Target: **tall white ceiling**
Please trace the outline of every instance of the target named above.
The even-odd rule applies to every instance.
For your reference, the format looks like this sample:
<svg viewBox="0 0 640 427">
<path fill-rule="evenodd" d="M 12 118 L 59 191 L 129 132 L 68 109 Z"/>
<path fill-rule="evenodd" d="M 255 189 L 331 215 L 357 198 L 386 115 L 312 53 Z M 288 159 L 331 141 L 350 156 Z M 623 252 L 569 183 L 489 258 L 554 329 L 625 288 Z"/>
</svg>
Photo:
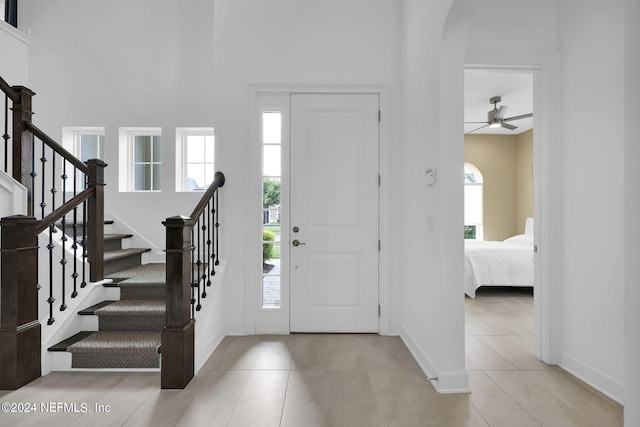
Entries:
<svg viewBox="0 0 640 427">
<path fill-rule="evenodd" d="M 465 70 L 465 98 L 464 121 L 486 121 L 488 111 L 492 110 L 493 106 L 488 100 L 494 96 L 502 96 L 502 101 L 497 105 L 508 107 L 504 118 L 526 114 L 533 112 L 533 75 L 529 72 L 474 70 Z M 514 135 L 519 134 L 533 127 L 533 118 L 527 118 L 508 122 L 518 128 L 512 131 L 502 128 L 491 129 L 487 127 L 473 132 L 473 134 L 503 134 Z M 465 134 L 484 125 L 480 124 L 464 124 Z"/>
</svg>

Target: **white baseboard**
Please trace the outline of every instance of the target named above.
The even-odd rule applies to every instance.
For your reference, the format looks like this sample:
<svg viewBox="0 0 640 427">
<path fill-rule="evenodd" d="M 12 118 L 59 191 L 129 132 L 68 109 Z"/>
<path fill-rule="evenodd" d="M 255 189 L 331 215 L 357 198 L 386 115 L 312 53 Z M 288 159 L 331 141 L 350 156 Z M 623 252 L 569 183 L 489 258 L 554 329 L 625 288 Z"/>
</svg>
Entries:
<svg viewBox="0 0 640 427">
<path fill-rule="evenodd" d="M 247 335 L 245 328 L 245 323 L 243 322 L 226 322 L 225 327 L 226 335 L 231 336 L 243 336 Z"/>
<path fill-rule="evenodd" d="M 590 366 L 582 362 L 576 358 L 564 352 L 561 352 L 559 366 L 574 376 L 605 395 L 620 404 L 624 406 L 624 385 L 605 374 Z"/>
<path fill-rule="evenodd" d="M 389 335 L 392 336 L 400 336 L 403 329 L 403 327 L 402 323 L 398 322 L 391 322 L 390 324 L 389 331 Z"/>
<path fill-rule="evenodd" d="M 468 373 L 464 370 L 458 371 L 439 371 L 432 362 L 424 350 L 407 330 L 402 323 L 395 323 L 391 325 L 391 334 L 396 331 L 412 354 L 423 371 L 428 378 L 434 378 L 430 381 L 438 393 L 444 394 L 463 393 L 470 393 Z"/>
</svg>

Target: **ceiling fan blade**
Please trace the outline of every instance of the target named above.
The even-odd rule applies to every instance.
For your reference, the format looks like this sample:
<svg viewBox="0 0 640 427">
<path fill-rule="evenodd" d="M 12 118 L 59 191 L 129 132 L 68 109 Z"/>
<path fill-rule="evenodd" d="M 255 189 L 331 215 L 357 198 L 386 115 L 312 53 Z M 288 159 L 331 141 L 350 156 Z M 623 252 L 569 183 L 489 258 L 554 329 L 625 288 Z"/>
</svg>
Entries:
<svg viewBox="0 0 640 427">
<path fill-rule="evenodd" d="M 489 126 L 490 125 L 486 124 L 485 125 L 478 128 L 472 130 L 468 132 L 464 132 L 467 134 L 472 133 L 476 131 L 484 128 Z M 484 121 L 483 123 L 485 123 Z"/>
<path fill-rule="evenodd" d="M 522 119 L 526 118 L 533 117 L 533 113 L 529 113 L 523 115 L 515 116 L 503 119 L 503 121 L 510 121 Z"/>
<path fill-rule="evenodd" d="M 486 121 L 472 121 L 468 122 L 464 122 L 464 124 L 488 124 L 488 122 Z"/>
<path fill-rule="evenodd" d="M 497 119 L 502 120 L 507 110 L 508 106 L 501 106 L 495 114 L 494 117 Z"/>
<path fill-rule="evenodd" d="M 502 127 L 510 130 L 514 130 L 518 127 L 507 123 L 502 122 L 501 125 Z"/>
</svg>

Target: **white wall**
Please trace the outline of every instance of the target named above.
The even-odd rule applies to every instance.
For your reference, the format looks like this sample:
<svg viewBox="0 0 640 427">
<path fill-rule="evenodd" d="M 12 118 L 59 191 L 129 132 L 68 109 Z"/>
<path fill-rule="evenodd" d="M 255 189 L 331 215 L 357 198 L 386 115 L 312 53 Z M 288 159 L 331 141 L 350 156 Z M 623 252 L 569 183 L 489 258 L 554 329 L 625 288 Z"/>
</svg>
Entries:
<svg viewBox="0 0 640 427">
<path fill-rule="evenodd" d="M 449 80 L 441 81 L 441 61 L 443 33 L 451 2 L 427 2 L 406 0 L 403 4 L 403 43 L 402 47 L 403 83 L 402 127 L 403 131 L 401 169 L 402 185 L 399 189 L 402 198 L 399 206 L 402 228 L 394 262 L 398 264 L 403 299 L 398 327 L 400 334 L 429 376 L 438 377 L 434 384 L 439 390 L 447 392 L 468 390 L 468 379 L 464 369 L 464 311 L 462 293 L 462 274 L 455 264 L 456 256 L 462 260 L 462 239 L 456 242 L 462 222 L 462 177 L 454 173 L 456 158 L 462 168 L 462 131 L 458 134 L 459 146 L 444 143 L 447 133 L 442 133 L 441 101 L 450 102 L 462 108 L 462 48 L 458 48 L 459 62 L 452 75 L 459 77 L 458 100 L 453 92 L 452 99 L 448 99 Z M 438 184 L 427 187 L 426 171 L 430 166 L 438 169 Z M 446 87 L 441 95 L 441 84 Z"/>
<path fill-rule="evenodd" d="M 20 16 L 21 25 L 31 29 L 30 84 L 36 95 L 33 100 L 34 122 L 56 140 L 61 141 L 62 126 L 105 126 L 105 152 L 106 210 L 119 215 L 145 238 L 153 243 L 155 255 L 161 257 L 164 246 L 164 227 L 160 224 L 168 215 L 189 215 L 198 199 L 196 194 L 174 193 L 175 127 L 209 127 L 214 124 L 212 91 L 213 51 L 213 5 L 207 1 L 193 1 L 183 5 L 167 0 L 140 2 L 117 1 L 101 2 L 76 0 L 54 1 L 31 0 L 23 3 Z M 163 127 L 163 193 L 118 193 L 118 129 L 122 126 Z M 226 159 L 223 151 L 218 158 L 218 167 L 224 169 Z M 231 178 L 228 186 L 235 186 Z"/>
<path fill-rule="evenodd" d="M 55 138 L 60 138 L 62 126 L 106 126 L 106 207 L 156 246 L 156 252 L 164 248 L 164 230 L 160 222 L 168 216 L 178 214 L 188 215 L 195 204 L 197 195 L 174 192 L 173 140 L 176 126 L 211 126 L 215 128 L 217 168 L 225 172 L 228 181 L 222 191 L 221 232 L 223 236 L 221 256 L 228 261 L 226 281 L 230 286 L 224 301 L 231 333 L 243 333 L 252 329 L 250 313 L 246 313 L 247 297 L 259 284 L 246 282 L 245 275 L 253 252 L 246 242 L 254 242 L 246 227 L 258 220 L 261 204 L 259 164 L 248 164 L 248 149 L 257 150 L 258 146 L 248 143 L 248 97 L 250 85 L 329 86 L 377 85 L 387 88 L 389 106 L 398 104 L 399 9 L 395 0 L 371 0 L 307 2 L 291 0 L 258 1 L 200 0 L 181 3 L 165 0 L 90 2 L 79 0 L 28 0 L 21 14 L 22 25 L 32 27 L 31 85 L 38 94 L 34 99 L 37 124 Z M 163 191 L 159 194 L 117 192 L 118 126 L 160 126 L 163 130 Z M 389 127 L 396 130 L 397 107 L 384 113 Z M 389 186 L 400 186 L 400 178 L 384 177 Z M 391 159 L 400 170 L 396 152 L 392 150 Z M 254 248 L 260 250 L 259 233 Z M 254 266 L 261 267 L 259 254 Z M 392 302 L 398 293 L 392 291 Z"/>
<path fill-rule="evenodd" d="M 28 55 L 29 41 L 27 35 L 0 19 L 0 52 L 2 52 L 2 60 L 0 63 L 0 76 L 10 85 L 15 85 L 28 86 Z"/>
<path fill-rule="evenodd" d="M 640 258 L 640 249 L 637 243 L 640 239 L 640 227 L 636 226 L 640 215 L 640 193 L 636 184 L 637 169 L 640 162 L 640 145 L 637 138 L 640 133 L 640 82 L 637 78 L 640 74 L 640 28 L 637 24 L 640 20 L 640 2 L 636 0 L 626 0 L 625 5 L 625 100 L 624 104 L 625 132 L 625 210 L 624 227 L 625 233 L 624 282 L 625 316 L 624 387 L 624 399 L 625 403 L 624 414 L 625 425 L 630 426 L 640 425 L 640 367 L 637 362 L 640 358 L 640 311 L 637 307 L 637 301 L 640 301 L 640 289 L 637 271 L 637 263 Z"/>
<path fill-rule="evenodd" d="M 467 42 L 467 53 L 530 54 L 543 54 L 556 53 L 556 8 L 557 0 L 539 0 L 535 1 L 513 0 L 473 0 L 476 5 L 473 17 L 470 23 L 469 34 Z"/>
<path fill-rule="evenodd" d="M 625 99 L 624 68 L 624 14 L 622 1 L 602 1 L 560 0 L 558 11 L 558 43 L 560 55 L 560 76 L 562 163 L 561 175 L 563 212 L 561 233 L 563 268 L 561 282 L 562 291 L 561 312 L 561 344 L 560 365 L 604 391 L 618 401 L 623 401 L 624 367 L 624 200 L 625 194 L 624 165 L 624 127 L 621 114 L 607 114 L 602 102 L 622 107 Z"/>
<path fill-rule="evenodd" d="M 243 282 L 239 282 L 229 310 L 229 322 L 239 325 L 239 331 L 252 333 L 254 320 L 253 315 L 259 304 L 258 285 L 253 280 L 261 262 L 259 221 L 261 217 L 261 172 L 257 152 L 260 148 L 256 142 L 248 140 L 249 133 L 248 100 L 249 87 L 270 87 L 346 90 L 369 85 L 383 86 L 388 89 L 390 110 L 383 113 L 391 134 L 391 146 L 397 145 L 397 105 L 399 101 L 398 72 L 398 47 L 399 13 L 395 0 L 371 0 L 304 2 L 294 0 L 248 1 L 217 0 L 215 10 L 215 110 L 217 139 L 233 145 L 234 180 L 244 200 L 239 201 L 235 213 L 246 226 L 232 238 L 239 243 L 233 256 L 238 262 L 246 260 L 247 272 Z M 389 189 L 400 185 L 400 178 L 394 173 L 382 178 Z M 392 282 L 391 300 L 393 305 L 397 293 Z M 391 161 L 397 164 L 397 152 L 392 150 Z M 244 303 L 246 311 L 238 310 Z M 399 223 L 394 217 L 390 224 Z M 229 274 L 233 270 L 230 261 Z"/>
</svg>

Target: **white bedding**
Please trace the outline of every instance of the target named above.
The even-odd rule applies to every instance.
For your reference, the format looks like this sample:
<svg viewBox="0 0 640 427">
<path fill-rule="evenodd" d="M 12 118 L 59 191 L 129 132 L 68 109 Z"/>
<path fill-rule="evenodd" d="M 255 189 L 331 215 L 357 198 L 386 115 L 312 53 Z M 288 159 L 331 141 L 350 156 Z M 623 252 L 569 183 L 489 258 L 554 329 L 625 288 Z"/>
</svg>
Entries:
<svg viewBox="0 0 640 427">
<path fill-rule="evenodd" d="M 483 285 L 504 286 L 534 286 L 534 263 L 533 236 L 526 234 L 513 237 L 504 241 L 487 241 L 465 240 L 465 293 L 475 299 L 476 289 Z"/>
</svg>

